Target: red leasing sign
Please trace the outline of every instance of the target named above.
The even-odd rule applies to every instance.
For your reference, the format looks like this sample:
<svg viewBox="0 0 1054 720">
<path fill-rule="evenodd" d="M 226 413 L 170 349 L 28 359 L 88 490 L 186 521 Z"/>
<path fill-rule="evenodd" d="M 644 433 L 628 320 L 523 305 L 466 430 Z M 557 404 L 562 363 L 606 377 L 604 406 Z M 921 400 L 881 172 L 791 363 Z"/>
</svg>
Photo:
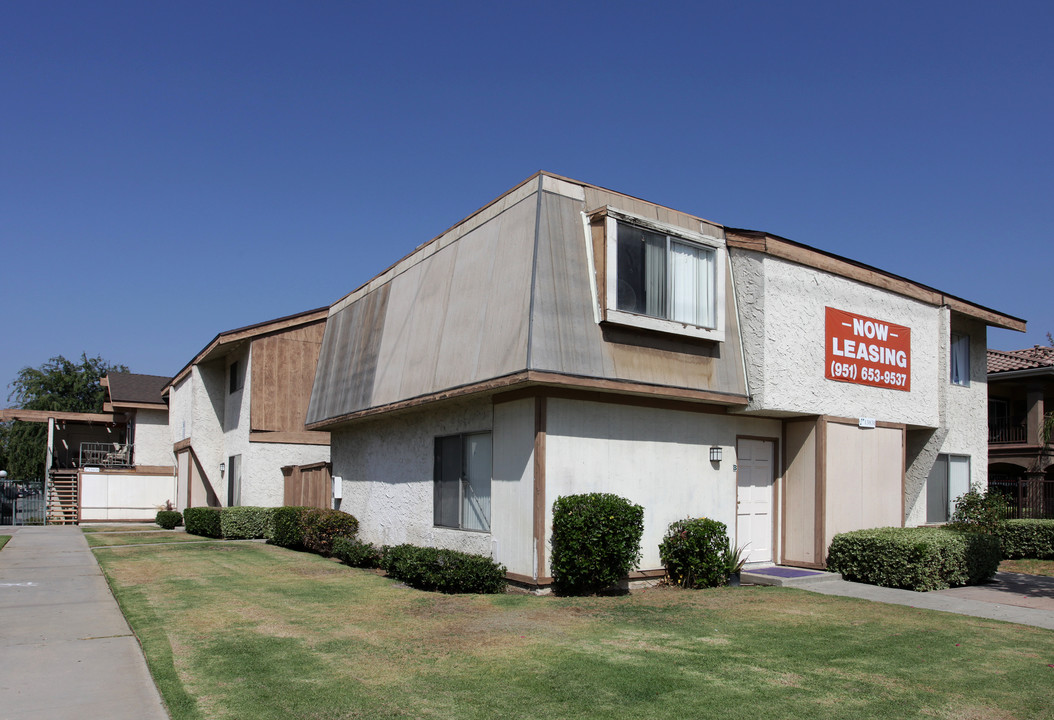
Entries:
<svg viewBox="0 0 1054 720">
<path fill-rule="evenodd" d="M 910 391 L 910 328 L 832 308 L 826 306 L 826 337 L 825 378 L 832 380 L 906 391 Z"/>
</svg>

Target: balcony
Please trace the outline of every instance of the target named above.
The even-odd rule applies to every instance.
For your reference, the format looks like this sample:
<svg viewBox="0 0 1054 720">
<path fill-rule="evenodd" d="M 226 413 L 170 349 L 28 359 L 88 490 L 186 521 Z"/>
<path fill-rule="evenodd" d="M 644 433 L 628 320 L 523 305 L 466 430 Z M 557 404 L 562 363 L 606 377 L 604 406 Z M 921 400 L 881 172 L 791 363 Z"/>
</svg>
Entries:
<svg viewBox="0 0 1054 720">
<path fill-rule="evenodd" d="M 131 443 L 104 442 L 84 442 L 80 444 L 79 462 L 78 467 L 124 468 L 133 466 L 133 447 Z"/>
<path fill-rule="evenodd" d="M 1023 422 L 1016 423 L 1006 422 L 990 423 L 988 441 L 990 445 L 1003 444 L 1026 444 L 1027 430 Z"/>
</svg>

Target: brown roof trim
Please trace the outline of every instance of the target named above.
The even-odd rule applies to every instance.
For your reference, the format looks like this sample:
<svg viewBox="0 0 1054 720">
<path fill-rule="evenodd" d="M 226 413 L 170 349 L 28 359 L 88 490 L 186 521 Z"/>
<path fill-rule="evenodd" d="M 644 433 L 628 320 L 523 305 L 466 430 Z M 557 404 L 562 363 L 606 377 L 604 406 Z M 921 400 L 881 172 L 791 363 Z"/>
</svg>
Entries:
<svg viewBox="0 0 1054 720">
<path fill-rule="evenodd" d="M 856 261 L 794 241 L 764 232 L 726 227 L 726 242 L 729 247 L 760 252 L 783 259 L 861 282 L 936 306 L 947 306 L 954 311 L 983 321 L 990 326 L 1026 332 L 1026 321 L 942 292 L 936 289 L 860 262 Z"/>
<path fill-rule="evenodd" d="M 269 334 L 319 321 L 325 321 L 329 311 L 329 306 L 303 312 L 239 328 L 221 332 L 175 375 L 162 391 L 162 395 L 167 394 L 172 387 L 186 377 L 192 367 L 200 362 L 219 346 L 229 344 L 248 339 L 254 339 Z"/>
<path fill-rule="evenodd" d="M 517 386 L 527 387 L 528 385 L 584 389 L 636 397 L 651 397 L 728 406 L 746 406 L 749 400 L 748 396 L 626 381 L 591 378 L 550 372 L 522 371 L 494 379 L 462 386 L 344 414 L 305 425 L 308 430 L 322 430 L 359 419 L 412 408 L 439 401 L 453 399 L 470 395 L 497 391 Z"/>
<path fill-rule="evenodd" d="M 0 410 L 0 421 L 47 422 L 50 418 L 59 421 L 69 421 L 93 423 L 116 423 L 114 414 L 103 413 L 90 413 L 29 410 L 15 408 Z"/>
</svg>

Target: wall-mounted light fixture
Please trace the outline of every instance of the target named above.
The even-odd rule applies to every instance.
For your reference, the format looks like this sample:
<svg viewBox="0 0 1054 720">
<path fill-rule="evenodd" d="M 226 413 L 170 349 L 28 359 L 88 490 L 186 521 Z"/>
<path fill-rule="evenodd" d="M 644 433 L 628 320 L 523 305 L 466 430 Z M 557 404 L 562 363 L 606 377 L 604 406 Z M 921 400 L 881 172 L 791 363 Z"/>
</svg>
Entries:
<svg viewBox="0 0 1054 720">
<path fill-rule="evenodd" d="M 220 478 L 224 477 L 226 467 L 225 463 L 221 462 L 219 466 Z"/>
<path fill-rule="evenodd" d="M 722 458 L 723 448 L 720 446 L 712 446 L 710 449 L 710 458 L 711 462 L 721 462 Z"/>
</svg>

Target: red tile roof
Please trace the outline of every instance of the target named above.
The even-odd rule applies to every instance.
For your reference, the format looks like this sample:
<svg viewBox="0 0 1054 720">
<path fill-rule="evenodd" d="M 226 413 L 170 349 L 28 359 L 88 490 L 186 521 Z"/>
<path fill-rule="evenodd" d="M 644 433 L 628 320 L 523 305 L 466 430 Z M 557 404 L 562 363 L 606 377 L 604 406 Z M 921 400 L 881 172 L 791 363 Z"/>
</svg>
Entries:
<svg viewBox="0 0 1054 720">
<path fill-rule="evenodd" d="M 1049 367 L 1054 369 L 1054 347 L 1037 346 L 1023 350 L 1001 351 L 989 349 L 987 353 L 987 370 L 989 374 L 996 373 Z"/>
</svg>

